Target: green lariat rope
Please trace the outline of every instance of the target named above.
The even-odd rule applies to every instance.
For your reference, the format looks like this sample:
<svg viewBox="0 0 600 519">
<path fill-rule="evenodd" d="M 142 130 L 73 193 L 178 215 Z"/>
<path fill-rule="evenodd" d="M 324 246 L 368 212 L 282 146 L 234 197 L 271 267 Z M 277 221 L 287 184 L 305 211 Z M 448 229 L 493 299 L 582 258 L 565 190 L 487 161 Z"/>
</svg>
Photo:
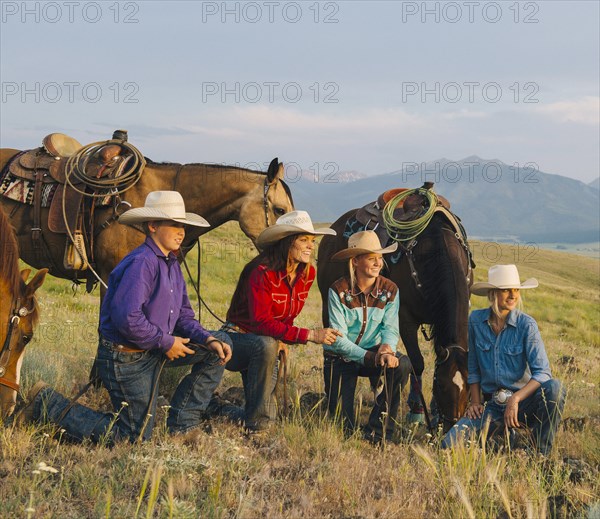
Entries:
<svg viewBox="0 0 600 519">
<path fill-rule="evenodd" d="M 438 197 L 431 189 L 417 188 L 401 192 L 397 195 L 386 204 L 383 211 L 383 218 L 385 226 L 390 237 L 396 241 L 401 242 L 409 241 L 415 238 L 427 227 L 433 216 L 438 203 Z M 426 197 L 429 204 L 427 210 L 422 216 L 410 221 L 399 221 L 394 218 L 394 212 L 399 204 L 413 194 L 418 194 Z"/>
</svg>

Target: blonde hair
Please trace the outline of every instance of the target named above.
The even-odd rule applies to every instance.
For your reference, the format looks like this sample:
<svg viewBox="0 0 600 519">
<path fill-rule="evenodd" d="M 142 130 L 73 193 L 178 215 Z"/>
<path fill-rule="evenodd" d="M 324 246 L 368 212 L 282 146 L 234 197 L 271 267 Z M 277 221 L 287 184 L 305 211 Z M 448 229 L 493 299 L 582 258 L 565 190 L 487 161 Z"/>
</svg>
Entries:
<svg viewBox="0 0 600 519">
<path fill-rule="evenodd" d="M 353 257 L 348 260 L 348 269 L 350 285 L 350 289 L 353 294 L 355 290 L 356 280 L 356 270 L 353 264 L 353 260 L 361 257 L 362 256 L 372 254 L 377 254 L 375 253 L 368 252 L 366 253 L 357 255 Z M 383 264 L 383 268 L 387 268 L 387 264 L 382 255 L 381 257 Z"/>
<path fill-rule="evenodd" d="M 490 307 L 493 313 L 499 318 L 501 317 L 500 312 L 498 306 L 497 297 L 497 293 L 502 291 L 504 289 L 490 289 L 487 294 L 488 300 L 490 303 Z M 523 306 L 522 301 L 522 297 L 519 290 L 519 298 L 517 304 L 517 309 L 522 312 Z"/>
</svg>

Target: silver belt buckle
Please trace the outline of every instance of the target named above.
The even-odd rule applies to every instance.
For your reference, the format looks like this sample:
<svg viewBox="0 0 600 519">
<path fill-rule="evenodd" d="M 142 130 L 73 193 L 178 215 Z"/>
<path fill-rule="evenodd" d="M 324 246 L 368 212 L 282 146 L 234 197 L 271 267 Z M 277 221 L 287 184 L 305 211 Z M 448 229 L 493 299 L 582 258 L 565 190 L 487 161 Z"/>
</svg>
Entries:
<svg viewBox="0 0 600 519">
<path fill-rule="evenodd" d="M 497 389 L 493 394 L 492 399 L 496 404 L 501 406 L 505 406 L 510 398 L 512 397 L 513 393 L 511 390 L 505 389 Z"/>
</svg>

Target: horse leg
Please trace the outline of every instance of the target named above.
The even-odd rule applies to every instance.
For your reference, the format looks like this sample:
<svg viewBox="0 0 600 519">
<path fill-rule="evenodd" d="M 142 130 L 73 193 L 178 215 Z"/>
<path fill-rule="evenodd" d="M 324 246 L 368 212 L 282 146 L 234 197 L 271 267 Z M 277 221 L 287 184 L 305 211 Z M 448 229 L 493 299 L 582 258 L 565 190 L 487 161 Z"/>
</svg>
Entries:
<svg viewBox="0 0 600 519">
<path fill-rule="evenodd" d="M 424 360 L 419 348 L 417 335 L 418 329 L 418 324 L 401 320 L 400 325 L 400 334 L 412 366 L 412 371 L 410 377 L 410 390 L 407 403 L 409 408 L 409 413 L 407 419 L 410 422 L 424 422 L 424 412 L 421 398 L 422 392 L 422 375 L 424 368 Z"/>
</svg>

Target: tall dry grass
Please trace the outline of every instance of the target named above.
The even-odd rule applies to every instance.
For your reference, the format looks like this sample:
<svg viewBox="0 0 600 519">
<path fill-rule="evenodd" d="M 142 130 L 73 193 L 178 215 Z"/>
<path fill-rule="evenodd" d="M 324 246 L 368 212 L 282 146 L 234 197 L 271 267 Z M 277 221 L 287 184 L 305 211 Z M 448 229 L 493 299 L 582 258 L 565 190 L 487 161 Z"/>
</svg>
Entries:
<svg viewBox="0 0 600 519">
<path fill-rule="evenodd" d="M 118 445 L 111 449 L 90 444 L 74 445 L 61 440 L 61 432 L 50 426 L 6 427 L 0 428 L 0 517 L 175 517 L 179 518 L 274 517 L 402 517 L 495 517 L 598 517 L 600 513 L 600 443 L 599 260 L 543 250 L 518 256 L 513 246 L 475 244 L 478 281 L 491 263 L 516 262 L 523 277 L 536 276 L 541 287 L 525 293 L 525 310 L 538 320 L 554 372 L 568 387 L 565 427 L 560 430 L 552 458 L 542 461 L 521 451 L 496 451 L 478 441 L 445 452 L 438 449 L 437 438 L 400 422 L 396 440 L 379 449 L 363 442 L 358 435 L 345 440 L 338 423 L 324 416 L 318 403 L 304 407 L 302 396 L 308 392 L 322 393 L 322 356 L 318 345 L 293 346 L 290 362 L 290 388 L 292 407 L 287 418 L 279 421 L 270 436 L 246 437 L 238 426 L 215 419 L 212 434 L 199 433 L 193 438 L 170 437 L 165 431 L 165 411 L 161 409 L 152 441 L 141 445 Z M 28 350 L 22 371 L 24 392 L 40 378 L 71 396 L 86 380 L 96 350 L 98 297 L 78 291 L 74 296 L 67 281 L 49 279 L 40 294 L 41 324 Z M 236 226 L 230 224 L 214 231 L 203 239 L 202 293 L 217 315 L 224 316 L 240 270 L 253 253 Z M 320 324 L 320 299 L 315 285 L 299 322 L 303 327 Z M 164 372 L 160 392 L 168 399 L 183 371 L 172 368 Z M 363 423 L 372 403 L 372 395 L 366 383 L 361 383 L 356 394 Z M 107 410 L 111 407 L 105 390 L 91 391 L 82 399 L 85 404 Z M 426 399 L 430 397 L 433 354 L 424 342 Z M 226 373 L 221 390 L 242 384 L 238 374 Z M 210 329 L 219 325 L 204 309 L 201 322 Z M 473 309 L 484 306 L 483 298 L 472 297 Z"/>
</svg>

